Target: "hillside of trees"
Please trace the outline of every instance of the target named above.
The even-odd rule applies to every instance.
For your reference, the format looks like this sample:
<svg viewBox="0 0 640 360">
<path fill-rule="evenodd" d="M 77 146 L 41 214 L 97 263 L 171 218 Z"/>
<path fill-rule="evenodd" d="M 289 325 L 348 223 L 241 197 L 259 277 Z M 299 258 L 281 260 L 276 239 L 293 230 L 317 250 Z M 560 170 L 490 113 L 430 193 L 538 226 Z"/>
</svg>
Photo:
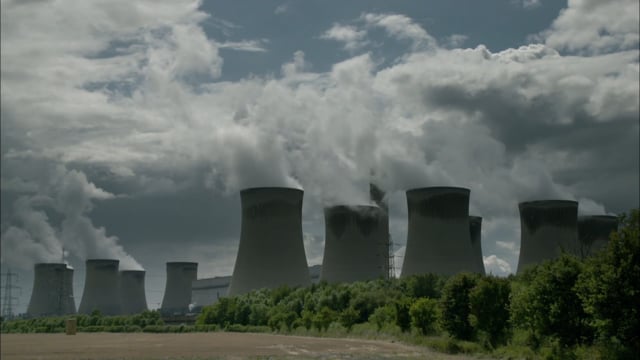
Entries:
<svg viewBox="0 0 640 360">
<path fill-rule="evenodd" d="M 256 291 L 240 296 L 220 299 L 218 303 L 204 307 L 194 326 L 164 326 L 156 311 L 130 317 L 79 316 L 80 331 L 209 331 L 216 330 L 239 331 L 260 331 L 319 336 L 347 336 L 391 339 L 429 346 L 441 351 L 479 353 L 508 358 L 540 358 L 637 359 L 640 349 L 640 210 L 634 210 L 627 216 L 622 216 L 620 230 L 612 234 L 606 249 L 586 259 L 565 255 L 526 270 L 523 274 L 503 278 L 463 273 L 448 278 L 430 274 L 405 278 L 343 284 L 322 283 L 303 288 L 283 288 Z M 14 320 L 2 323 L 2 332 L 62 331 L 64 318 L 57 318 L 55 325 L 46 325 L 56 319 Z"/>
</svg>

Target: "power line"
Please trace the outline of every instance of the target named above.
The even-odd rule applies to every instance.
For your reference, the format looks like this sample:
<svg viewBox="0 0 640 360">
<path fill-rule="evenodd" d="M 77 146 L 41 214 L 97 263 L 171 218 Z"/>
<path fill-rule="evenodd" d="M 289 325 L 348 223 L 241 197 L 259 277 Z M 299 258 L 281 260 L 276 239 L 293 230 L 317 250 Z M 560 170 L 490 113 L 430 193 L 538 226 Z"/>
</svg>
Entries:
<svg viewBox="0 0 640 360">
<path fill-rule="evenodd" d="M 5 284 L 3 290 L 3 301 L 2 305 L 1 314 L 4 319 L 10 319 L 14 316 L 13 312 L 14 302 L 17 306 L 17 297 L 13 296 L 12 289 L 21 289 L 17 286 L 13 285 L 13 278 L 15 277 L 17 283 L 18 274 L 12 272 L 9 268 L 6 273 L 0 274 L 5 276 Z"/>
</svg>

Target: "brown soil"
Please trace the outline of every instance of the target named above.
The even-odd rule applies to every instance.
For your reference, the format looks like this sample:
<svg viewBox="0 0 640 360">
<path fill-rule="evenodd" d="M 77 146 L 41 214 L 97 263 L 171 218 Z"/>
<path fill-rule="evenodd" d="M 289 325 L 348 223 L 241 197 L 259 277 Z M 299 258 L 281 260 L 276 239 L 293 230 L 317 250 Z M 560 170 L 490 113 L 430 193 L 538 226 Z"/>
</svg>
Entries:
<svg viewBox="0 0 640 360">
<path fill-rule="evenodd" d="M 1 334 L 1 360 L 20 359 L 247 359 L 388 359 L 464 359 L 464 357 L 435 353 L 426 349 L 392 342 L 349 339 L 320 338 L 263 334 L 211 332 L 209 333 L 159 334 L 137 333 L 82 333 L 72 336 L 61 334 Z"/>
</svg>

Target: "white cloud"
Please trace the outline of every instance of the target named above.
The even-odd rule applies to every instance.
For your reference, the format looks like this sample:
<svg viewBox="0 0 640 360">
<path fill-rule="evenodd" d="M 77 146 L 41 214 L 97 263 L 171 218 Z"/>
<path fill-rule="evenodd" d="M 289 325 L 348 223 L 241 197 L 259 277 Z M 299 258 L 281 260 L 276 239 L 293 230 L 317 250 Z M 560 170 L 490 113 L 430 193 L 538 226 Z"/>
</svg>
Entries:
<svg viewBox="0 0 640 360">
<path fill-rule="evenodd" d="M 277 6 L 274 11 L 274 14 L 278 15 L 286 13 L 289 9 L 289 5 L 286 3 L 285 3 Z"/>
<path fill-rule="evenodd" d="M 487 274 L 492 274 L 498 276 L 506 276 L 513 273 L 511 266 L 508 262 L 500 258 L 495 255 L 484 256 L 483 263 L 484 261 L 485 270 Z"/>
<path fill-rule="evenodd" d="M 561 12 L 557 19 L 553 23 L 551 28 L 541 34 L 549 46 L 562 50 L 567 50 L 572 52 L 601 53 L 629 49 L 638 49 L 640 38 L 639 31 L 640 13 L 640 6 L 638 0 L 613 0 L 609 1 L 591 0 L 569 0 L 567 8 Z"/>
<path fill-rule="evenodd" d="M 467 35 L 461 34 L 452 34 L 446 38 L 443 45 L 447 47 L 448 48 L 456 48 L 460 47 L 467 41 L 468 37 Z"/>
<path fill-rule="evenodd" d="M 335 24 L 321 35 L 321 39 L 326 39 L 333 40 L 344 43 L 344 49 L 350 51 L 358 50 L 367 44 L 366 37 L 366 30 L 358 30 L 355 26 Z"/>
<path fill-rule="evenodd" d="M 361 18 L 368 26 L 384 28 L 387 33 L 391 36 L 400 39 L 408 39 L 412 41 L 415 49 L 422 48 L 432 48 L 438 45 L 437 44 L 436 40 L 423 29 L 420 25 L 415 23 L 412 19 L 404 15 L 398 14 L 382 14 L 368 13 L 362 15 Z"/>
<path fill-rule="evenodd" d="M 257 41 L 259 40 L 243 40 L 245 41 L 231 42 L 226 42 L 218 44 L 218 48 L 226 48 L 238 51 L 257 52 L 264 52 L 268 51 L 264 45 L 265 40 Z"/>
</svg>

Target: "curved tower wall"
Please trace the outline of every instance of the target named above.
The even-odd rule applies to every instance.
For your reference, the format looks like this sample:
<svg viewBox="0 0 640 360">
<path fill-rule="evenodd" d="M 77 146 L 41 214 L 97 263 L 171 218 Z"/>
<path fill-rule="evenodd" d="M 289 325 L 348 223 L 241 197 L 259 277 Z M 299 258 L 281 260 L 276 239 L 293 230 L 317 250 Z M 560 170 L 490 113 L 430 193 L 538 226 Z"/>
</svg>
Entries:
<svg viewBox="0 0 640 360">
<path fill-rule="evenodd" d="M 446 275 L 452 275 L 463 271 L 472 272 L 477 271 L 475 259 L 470 237 L 469 218 L 469 189 L 453 187 L 428 187 L 406 191 L 408 210 L 408 231 L 405 255 L 401 276 L 405 277 L 410 275 L 432 273 Z"/>
<path fill-rule="evenodd" d="M 131 314 L 138 314 L 148 309 L 147 304 L 145 290 L 145 276 L 146 272 L 143 270 L 125 270 L 120 272 L 120 296 L 122 307 L 122 314 L 128 315 Z"/>
<path fill-rule="evenodd" d="M 580 244 L 581 256 L 588 256 L 605 248 L 609 239 L 611 232 L 618 230 L 618 220 L 616 216 L 600 215 L 596 215 L 594 216 L 582 216 L 578 217 L 578 237 Z"/>
<path fill-rule="evenodd" d="M 475 269 L 474 272 L 485 275 L 485 269 L 483 261 L 483 257 L 481 241 L 482 217 L 474 216 L 469 216 L 469 225 L 470 235 L 473 252 Z"/>
<path fill-rule="evenodd" d="M 389 216 L 388 203 L 385 197 L 385 192 L 379 187 L 376 184 L 370 183 L 369 188 L 370 196 L 370 200 L 377 205 L 382 212 L 382 220 L 380 224 L 382 227 L 381 232 L 384 236 L 379 243 L 379 253 L 385 255 L 380 257 L 380 266 L 385 270 L 384 278 L 394 277 L 395 268 L 393 268 L 395 265 L 392 256 L 393 256 L 393 252 L 389 227 Z"/>
<path fill-rule="evenodd" d="M 33 288 L 29 304 L 28 303 L 27 314 L 34 317 L 45 316 L 75 314 L 76 312 L 75 303 L 73 293 L 73 270 L 63 263 L 39 263 L 34 265 L 34 279 Z"/>
<path fill-rule="evenodd" d="M 331 283 L 363 281 L 381 278 L 387 278 L 387 269 L 384 264 L 388 256 L 382 245 L 385 241 L 384 212 L 377 206 L 334 206 L 325 209 L 324 213 L 325 219 L 325 244 L 322 268 L 321 279 Z"/>
<path fill-rule="evenodd" d="M 579 252 L 579 245 L 577 239 L 577 213 L 578 203 L 574 201 L 562 200 L 542 200 L 519 203 L 521 226 L 521 242 L 517 273 L 521 273 L 526 267 L 558 257 L 563 251 L 576 256 Z"/>
<path fill-rule="evenodd" d="M 189 305 L 191 304 L 192 282 L 197 279 L 197 273 L 198 263 L 192 262 L 166 262 L 167 275 L 165 291 L 161 307 L 161 312 L 166 313 L 179 313 L 183 314 L 189 312 Z"/>
<path fill-rule="evenodd" d="M 271 187 L 269 188 L 250 188 L 241 191 L 242 220 L 240 242 L 229 291 L 230 296 L 246 293 L 250 291 L 262 288 L 273 288 L 284 285 L 293 286 L 310 286 L 310 279 L 302 236 L 302 211 L 303 191 L 298 189 Z"/>
<path fill-rule="evenodd" d="M 118 273 L 119 260 L 105 259 L 90 259 L 86 261 L 86 271 L 83 295 L 78 311 L 80 314 L 89 314 L 94 310 L 98 310 L 104 315 L 117 315 L 121 314 L 122 309 L 120 301 L 119 280 L 119 271 Z"/>
</svg>

